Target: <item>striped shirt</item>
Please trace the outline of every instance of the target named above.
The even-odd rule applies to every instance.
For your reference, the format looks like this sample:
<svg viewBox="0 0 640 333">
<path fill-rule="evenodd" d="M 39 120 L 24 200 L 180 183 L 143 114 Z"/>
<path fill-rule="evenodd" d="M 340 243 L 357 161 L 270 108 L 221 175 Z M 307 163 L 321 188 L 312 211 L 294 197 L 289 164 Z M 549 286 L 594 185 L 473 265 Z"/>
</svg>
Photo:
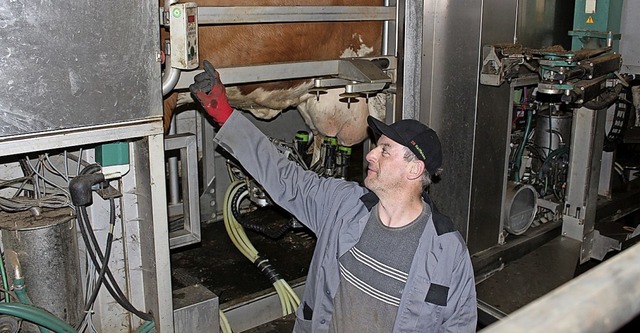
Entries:
<svg viewBox="0 0 640 333">
<path fill-rule="evenodd" d="M 375 207 L 358 243 L 339 259 L 339 265 L 341 281 L 334 299 L 335 310 L 332 321 L 330 332 L 388 332 L 392 331 L 397 311 L 419 240 L 428 219 L 423 216 L 428 213 L 424 208 L 420 216 L 413 222 L 403 227 L 397 228 L 391 228 L 383 225 Z"/>
</svg>

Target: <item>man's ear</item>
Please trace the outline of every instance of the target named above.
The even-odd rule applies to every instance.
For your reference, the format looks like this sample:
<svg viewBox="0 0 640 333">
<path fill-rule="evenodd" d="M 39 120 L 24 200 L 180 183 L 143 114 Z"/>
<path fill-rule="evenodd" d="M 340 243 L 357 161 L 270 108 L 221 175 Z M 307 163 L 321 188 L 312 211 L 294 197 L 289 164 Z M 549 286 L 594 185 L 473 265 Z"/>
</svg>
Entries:
<svg viewBox="0 0 640 333">
<path fill-rule="evenodd" d="M 424 172 L 425 164 L 421 161 L 419 160 L 415 160 L 409 163 L 409 171 L 408 175 L 409 179 L 413 180 L 418 178 L 421 177 Z"/>
</svg>

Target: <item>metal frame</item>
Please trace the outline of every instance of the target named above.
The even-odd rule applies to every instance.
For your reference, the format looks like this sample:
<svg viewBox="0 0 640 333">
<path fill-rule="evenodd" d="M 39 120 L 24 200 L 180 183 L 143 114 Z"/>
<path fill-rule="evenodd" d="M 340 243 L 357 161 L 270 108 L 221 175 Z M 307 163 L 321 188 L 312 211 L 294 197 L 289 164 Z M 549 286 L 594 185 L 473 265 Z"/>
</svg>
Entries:
<svg viewBox="0 0 640 333">
<path fill-rule="evenodd" d="M 344 65 L 345 59 L 337 59 L 335 60 L 296 62 L 232 67 L 216 69 L 220 74 L 221 79 L 225 85 L 235 85 L 245 83 L 250 83 L 293 79 L 304 78 L 311 78 L 323 76 L 331 76 L 341 74 L 344 69 Z M 194 77 L 204 71 L 200 70 L 183 73 L 177 83 L 175 89 L 186 89 L 194 81 Z M 389 66 L 386 70 L 395 70 L 397 65 L 396 58 L 392 56 L 380 56 L 378 57 L 357 58 L 360 59 L 387 59 L 389 62 Z"/>
<path fill-rule="evenodd" d="M 146 310 L 153 312 L 158 332 L 173 332 L 173 313 L 171 293 L 171 282 L 169 251 L 164 170 L 163 138 L 163 124 L 160 116 L 147 119 L 87 127 L 75 128 L 13 136 L 0 138 L 0 156 L 8 156 L 55 149 L 86 146 L 119 140 L 132 140 L 135 170 L 137 207 L 127 210 L 132 216 L 125 224 L 127 228 L 139 228 L 139 232 L 130 229 L 130 235 L 140 234 L 135 242 L 125 242 L 127 247 L 132 246 L 140 248 L 128 248 L 125 252 L 125 260 L 130 271 L 141 271 L 141 279 L 144 290 L 144 300 L 132 300 L 133 304 L 143 303 Z M 133 263 L 127 256 L 135 256 L 134 253 L 140 253 L 140 263 Z M 126 276 L 127 283 L 132 283 L 131 276 Z"/>
<path fill-rule="evenodd" d="M 580 262 L 583 263 L 590 259 L 594 240 L 595 217 L 597 205 L 598 188 L 602 155 L 603 141 L 606 114 L 606 110 L 600 110 L 596 111 L 583 107 L 574 110 L 573 116 L 571 146 L 569 165 L 568 186 L 566 194 L 566 206 L 564 210 L 562 235 L 582 242 L 580 257 Z"/>
<path fill-rule="evenodd" d="M 0 156 L 7 156 L 31 152 L 58 149 L 62 147 L 68 147 L 81 146 L 110 141 L 119 140 L 124 140 L 158 134 L 163 132 L 161 117 L 120 123 L 116 123 L 86 127 L 63 129 L 63 130 L 15 135 L 7 137 L 0 137 Z"/>
<path fill-rule="evenodd" d="M 265 23 L 302 22 L 352 21 L 381 21 L 394 20 L 396 16 L 395 8 L 382 6 L 266 6 L 262 7 L 256 6 L 240 6 L 236 7 L 198 7 L 198 21 L 200 25 L 209 24 Z"/>
<path fill-rule="evenodd" d="M 396 16 L 396 0 L 385 0 L 384 6 L 332 6 L 328 7 L 314 6 L 238 7 L 200 7 L 198 13 L 198 20 L 200 24 L 224 24 L 268 22 L 333 21 L 345 21 L 380 20 L 384 21 L 383 30 L 383 43 L 381 51 L 383 56 L 358 59 L 379 59 L 384 58 L 389 61 L 389 66 L 385 71 L 393 72 L 397 71 L 396 44 L 396 19 L 402 22 L 404 18 Z M 227 85 L 302 78 L 313 78 L 339 75 L 346 59 L 336 59 L 336 60 L 270 64 L 245 66 L 229 68 L 218 68 L 222 81 Z M 215 179 L 215 170 L 213 166 L 215 144 L 212 143 L 214 131 L 204 118 L 200 116 L 199 120 L 202 124 L 202 147 L 204 190 L 200 200 L 202 220 L 214 219 L 216 215 L 215 200 L 216 196 Z M 175 89 L 187 89 L 201 70 L 182 72 L 176 84 Z M 387 105 L 387 114 L 391 114 L 393 102 Z M 393 92 L 399 90 L 392 86 L 389 90 Z"/>
<path fill-rule="evenodd" d="M 169 212 L 181 209 L 183 217 L 183 229 L 169 234 L 169 245 L 171 249 L 200 242 L 201 238 L 200 217 L 200 210 L 198 184 L 197 147 L 195 134 L 184 133 L 164 137 L 164 151 L 179 150 L 182 169 L 182 202 L 177 203 L 169 206 Z"/>
<path fill-rule="evenodd" d="M 397 67 L 396 48 L 396 26 L 404 24 L 403 14 L 396 14 L 396 1 L 385 1 L 385 7 L 366 6 L 316 7 L 311 6 L 277 7 L 200 7 L 198 13 L 199 24 L 224 24 L 278 22 L 327 21 L 385 21 L 383 28 L 383 37 L 382 56 L 357 59 L 376 59 L 385 58 L 389 60 L 389 67 L 383 71 L 403 71 Z M 229 68 L 217 68 L 225 85 L 303 78 L 314 78 L 330 76 L 339 76 L 346 72 L 353 73 L 345 63 L 348 59 L 338 59 L 334 60 L 257 65 Z M 265 298 L 260 297 L 235 306 L 225 311 L 234 330 L 241 330 L 252 327 L 281 316 L 276 294 L 269 294 Z M 212 185 L 215 177 L 214 169 L 206 161 L 205 179 L 205 191 L 201 198 L 205 211 L 203 217 L 213 216 L 216 208 L 210 205 L 215 198 L 215 189 Z M 209 145 L 213 133 L 210 126 L 203 126 L 203 145 L 203 159 L 208 162 L 214 159 L 214 145 Z M 175 89 L 186 89 L 201 71 L 182 72 Z M 420 41 L 421 35 L 417 32 L 410 44 Z M 301 283 L 295 290 L 300 294 L 305 284 Z M 389 90 L 393 92 L 401 91 L 398 87 L 392 86 Z M 421 22 L 421 13 L 417 12 L 416 21 Z M 420 58 L 419 48 L 414 54 Z M 415 72 L 411 69 L 410 78 Z M 417 31 L 421 29 L 411 29 Z"/>
</svg>

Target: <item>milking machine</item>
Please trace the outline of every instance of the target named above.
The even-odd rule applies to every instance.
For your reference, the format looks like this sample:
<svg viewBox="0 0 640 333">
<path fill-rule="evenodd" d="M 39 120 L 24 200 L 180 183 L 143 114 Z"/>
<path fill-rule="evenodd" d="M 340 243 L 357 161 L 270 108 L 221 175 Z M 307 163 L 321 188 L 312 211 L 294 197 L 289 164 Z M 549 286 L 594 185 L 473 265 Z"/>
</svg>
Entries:
<svg viewBox="0 0 640 333">
<path fill-rule="evenodd" d="M 507 170 L 508 183 L 505 196 L 503 228 L 507 233 L 502 235 L 503 242 L 507 234 L 522 235 L 531 225 L 562 220 L 564 232 L 567 236 L 581 240 L 592 237 L 605 237 L 599 235 L 593 236 L 593 227 L 595 216 L 595 200 L 598 189 L 593 183 L 599 173 L 603 148 L 610 151 L 614 148 L 633 110 L 628 76 L 619 74 L 622 62 L 621 55 L 612 52 L 612 46 L 572 51 L 567 51 L 558 46 L 544 49 L 533 49 L 515 45 L 494 45 L 483 48 L 484 59 L 481 83 L 498 86 L 506 81 L 511 84 L 512 101 L 510 137 L 510 151 Z M 605 133 L 605 115 L 608 109 L 616 115 L 609 131 Z M 592 257 L 600 257 L 603 251 L 593 249 Z M 582 256 L 583 261 L 590 257 Z"/>
</svg>

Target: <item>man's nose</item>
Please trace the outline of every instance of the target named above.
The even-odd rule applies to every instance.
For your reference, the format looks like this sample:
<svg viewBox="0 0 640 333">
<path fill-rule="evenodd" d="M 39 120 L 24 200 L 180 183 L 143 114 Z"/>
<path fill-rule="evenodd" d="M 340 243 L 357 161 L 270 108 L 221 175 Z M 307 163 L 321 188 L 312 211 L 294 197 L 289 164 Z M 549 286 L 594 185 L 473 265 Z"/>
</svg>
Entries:
<svg viewBox="0 0 640 333">
<path fill-rule="evenodd" d="M 366 161 L 370 163 L 374 161 L 375 161 L 375 157 L 376 153 L 375 154 L 376 148 L 375 148 L 371 150 L 370 150 L 365 157 Z"/>
</svg>

